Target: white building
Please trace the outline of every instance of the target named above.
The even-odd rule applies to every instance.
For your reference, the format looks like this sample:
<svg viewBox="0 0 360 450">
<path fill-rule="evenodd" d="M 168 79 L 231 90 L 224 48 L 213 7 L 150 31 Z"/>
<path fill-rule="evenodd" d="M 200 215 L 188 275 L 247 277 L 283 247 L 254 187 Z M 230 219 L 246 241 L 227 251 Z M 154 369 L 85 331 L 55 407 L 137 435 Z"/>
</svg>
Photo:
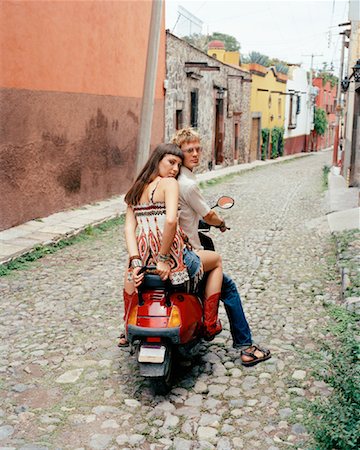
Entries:
<svg viewBox="0 0 360 450">
<path fill-rule="evenodd" d="M 307 151 L 309 147 L 309 143 L 310 133 L 313 128 L 314 108 L 314 100 L 317 94 L 317 88 L 311 86 L 309 76 L 306 70 L 298 66 L 294 65 L 289 67 L 289 77 L 287 84 L 285 107 L 285 121 L 284 125 L 285 129 L 284 136 L 285 141 L 284 150 L 285 155 Z"/>
</svg>

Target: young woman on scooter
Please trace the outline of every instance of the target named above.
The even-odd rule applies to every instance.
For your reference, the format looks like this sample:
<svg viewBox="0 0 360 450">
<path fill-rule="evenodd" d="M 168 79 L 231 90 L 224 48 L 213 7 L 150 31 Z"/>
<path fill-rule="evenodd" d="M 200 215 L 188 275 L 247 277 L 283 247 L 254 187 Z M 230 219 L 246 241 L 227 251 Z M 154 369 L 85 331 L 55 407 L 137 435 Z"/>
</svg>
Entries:
<svg viewBox="0 0 360 450">
<path fill-rule="evenodd" d="M 221 330 L 221 324 L 218 318 L 218 309 L 223 275 L 222 270 L 222 260 L 218 253 L 204 250 L 200 250 L 195 253 L 186 246 L 184 239 L 184 235 L 178 225 L 178 206 L 179 192 L 177 179 L 183 159 L 183 152 L 174 144 L 160 144 L 154 151 L 124 198 L 127 205 L 125 228 L 125 236 L 129 259 L 129 270 L 125 277 L 124 290 L 124 300 L 125 314 L 133 296 L 137 294 L 137 288 L 142 282 L 144 275 L 139 273 L 142 266 L 156 266 L 157 272 L 162 280 L 170 279 L 172 285 L 179 285 L 189 281 L 189 276 L 194 279 L 201 279 L 203 271 L 209 273 L 205 289 L 204 310 L 204 339 L 211 341 Z M 119 346 L 126 345 L 125 335 L 121 335 Z"/>
</svg>

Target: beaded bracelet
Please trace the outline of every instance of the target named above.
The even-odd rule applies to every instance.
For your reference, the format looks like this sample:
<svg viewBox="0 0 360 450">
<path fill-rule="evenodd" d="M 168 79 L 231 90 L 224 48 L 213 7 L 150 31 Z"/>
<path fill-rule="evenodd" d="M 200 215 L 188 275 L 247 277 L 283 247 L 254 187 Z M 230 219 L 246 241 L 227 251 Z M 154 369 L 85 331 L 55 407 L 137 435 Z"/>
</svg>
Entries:
<svg viewBox="0 0 360 450">
<path fill-rule="evenodd" d="M 143 266 L 141 260 L 139 259 L 133 259 L 131 262 L 131 268 L 141 267 Z"/>
<path fill-rule="evenodd" d="M 140 256 L 138 255 L 134 255 L 130 257 L 129 260 L 131 263 L 132 261 L 138 259 L 136 260 L 141 260 Z"/>
<path fill-rule="evenodd" d="M 139 255 L 134 255 L 129 258 L 129 268 L 142 267 L 142 263 L 141 259 Z"/>
<path fill-rule="evenodd" d="M 169 254 L 164 255 L 159 253 L 158 256 L 158 261 L 161 262 L 167 262 L 171 259 Z"/>
</svg>

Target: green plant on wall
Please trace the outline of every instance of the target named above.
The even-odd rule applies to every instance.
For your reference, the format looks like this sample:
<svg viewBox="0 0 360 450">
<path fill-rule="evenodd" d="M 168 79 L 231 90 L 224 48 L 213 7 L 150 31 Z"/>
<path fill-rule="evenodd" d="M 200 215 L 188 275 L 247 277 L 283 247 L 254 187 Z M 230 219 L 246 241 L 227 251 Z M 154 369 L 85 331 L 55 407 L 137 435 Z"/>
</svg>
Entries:
<svg viewBox="0 0 360 450">
<path fill-rule="evenodd" d="M 287 75 L 289 71 L 289 67 L 282 63 L 276 63 L 275 66 L 277 72 L 282 73 L 286 75 Z"/>
<path fill-rule="evenodd" d="M 265 55 L 255 51 L 253 51 L 249 53 L 247 57 L 245 57 L 242 59 L 244 63 L 256 63 L 261 65 L 265 67 L 269 67 L 269 57 Z"/>
<path fill-rule="evenodd" d="M 322 71 L 318 73 L 319 78 L 322 78 L 322 82 L 323 86 L 325 86 L 327 82 L 328 81 L 329 81 L 332 88 L 337 85 L 338 81 L 338 79 L 336 76 L 329 72 L 325 71 Z"/>
<path fill-rule="evenodd" d="M 285 131 L 284 127 L 280 127 L 281 133 L 280 132 L 279 143 L 278 150 L 279 152 L 279 156 L 283 156 L 284 152 L 284 135 Z"/>
<path fill-rule="evenodd" d="M 262 140 L 261 149 L 261 158 L 262 160 L 266 160 L 267 156 L 267 154 L 269 139 L 270 130 L 267 128 L 263 128 L 261 131 Z"/>
<path fill-rule="evenodd" d="M 324 135 L 326 130 L 328 126 L 326 113 L 324 109 L 315 107 L 314 118 L 314 130 L 316 134 L 320 135 Z"/>
<path fill-rule="evenodd" d="M 256 63 L 266 67 L 274 66 L 276 69 L 276 71 L 284 74 L 288 74 L 289 70 L 288 62 L 275 58 L 270 58 L 266 55 L 255 51 L 251 51 L 247 56 L 242 56 L 242 62 L 247 64 L 250 63 Z"/>
<path fill-rule="evenodd" d="M 208 43 L 214 40 L 219 40 L 223 42 L 225 47 L 225 51 L 238 51 L 240 48 L 240 44 L 235 37 L 224 33 L 214 32 L 210 35 L 205 35 L 201 33 L 194 33 L 188 36 L 183 36 L 182 39 L 199 49 L 205 52 L 208 50 Z"/>
<path fill-rule="evenodd" d="M 283 155 L 284 145 L 284 128 L 282 127 L 274 127 L 271 131 L 271 143 L 272 147 L 271 152 L 271 158 L 273 159 Z"/>
</svg>

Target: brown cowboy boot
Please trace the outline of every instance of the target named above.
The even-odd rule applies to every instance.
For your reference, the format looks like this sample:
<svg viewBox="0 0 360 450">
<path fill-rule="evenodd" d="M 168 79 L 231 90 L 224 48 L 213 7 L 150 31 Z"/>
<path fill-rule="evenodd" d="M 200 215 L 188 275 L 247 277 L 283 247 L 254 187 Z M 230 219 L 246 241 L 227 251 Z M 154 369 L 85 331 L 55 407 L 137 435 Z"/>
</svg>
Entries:
<svg viewBox="0 0 360 450">
<path fill-rule="evenodd" d="M 204 338 L 206 341 L 210 341 L 214 339 L 216 335 L 220 333 L 222 330 L 221 322 L 218 318 L 218 312 L 220 297 L 221 293 L 219 292 L 210 296 L 209 298 L 205 299 L 204 304 L 204 325 L 205 329 L 204 334 Z"/>
</svg>

